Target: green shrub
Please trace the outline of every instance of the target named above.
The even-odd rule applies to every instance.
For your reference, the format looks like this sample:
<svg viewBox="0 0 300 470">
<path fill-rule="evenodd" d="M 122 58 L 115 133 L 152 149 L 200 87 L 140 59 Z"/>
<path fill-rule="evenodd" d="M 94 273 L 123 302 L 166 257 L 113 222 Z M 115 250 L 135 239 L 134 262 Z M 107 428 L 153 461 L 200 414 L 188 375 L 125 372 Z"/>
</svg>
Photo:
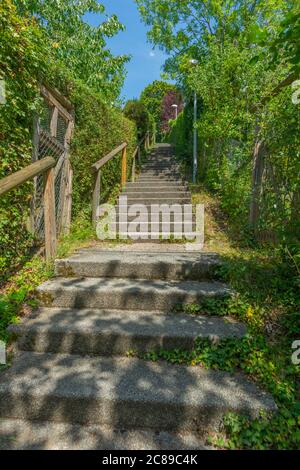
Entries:
<svg viewBox="0 0 300 470">
<path fill-rule="evenodd" d="M 74 216 L 84 207 L 91 207 L 91 199 L 93 187 L 94 176 L 91 170 L 91 166 L 120 144 L 126 141 L 128 143 L 127 154 L 127 169 L 129 178 L 132 164 L 132 155 L 137 143 L 137 138 L 136 125 L 124 116 L 120 110 L 109 107 L 103 103 L 98 95 L 80 82 L 76 82 L 70 94 L 70 98 L 75 107 L 75 131 L 72 143 L 71 160 L 74 171 L 73 192 Z M 106 201 L 113 190 L 119 186 L 121 178 L 121 157 L 120 154 L 104 166 L 101 172 L 101 200 Z"/>
</svg>

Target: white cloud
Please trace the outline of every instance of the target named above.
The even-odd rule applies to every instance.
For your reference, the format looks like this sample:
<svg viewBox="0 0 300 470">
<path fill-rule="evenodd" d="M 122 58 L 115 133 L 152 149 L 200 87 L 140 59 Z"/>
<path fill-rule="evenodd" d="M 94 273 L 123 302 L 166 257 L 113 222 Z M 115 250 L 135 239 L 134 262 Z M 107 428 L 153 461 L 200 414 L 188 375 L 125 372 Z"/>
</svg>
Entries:
<svg viewBox="0 0 300 470">
<path fill-rule="evenodd" d="M 155 57 L 156 54 L 155 53 L 152 49 L 149 54 L 150 57 Z"/>
</svg>

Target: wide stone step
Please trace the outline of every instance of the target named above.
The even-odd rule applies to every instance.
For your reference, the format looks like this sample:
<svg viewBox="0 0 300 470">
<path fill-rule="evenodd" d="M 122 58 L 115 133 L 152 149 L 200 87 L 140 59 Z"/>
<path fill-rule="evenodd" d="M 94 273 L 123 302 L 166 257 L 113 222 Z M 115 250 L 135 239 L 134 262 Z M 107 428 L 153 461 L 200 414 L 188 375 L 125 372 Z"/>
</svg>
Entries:
<svg viewBox="0 0 300 470">
<path fill-rule="evenodd" d="M 145 183 L 150 185 L 154 184 L 169 183 L 177 185 L 181 185 L 186 183 L 182 178 L 166 177 L 161 176 L 157 175 L 155 176 L 142 176 L 142 175 L 138 177 L 137 183 L 145 184 Z"/>
<path fill-rule="evenodd" d="M 77 424 L 46 421 L 43 422 L 18 419 L 2 419 L 0 423 L 0 450 L 104 450 L 126 450 L 130 451 L 135 450 L 207 450 L 212 449 L 191 433 L 169 433 L 164 431 L 144 429 L 131 430 L 117 429 L 114 427 L 99 425 L 83 425 Z"/>
<path fill-rule="evenodd" d="M 124 191 L 132 192 L 137 191 L 145 191 L 149 192 L 158 191 L 185 191 L 190 192 L 187 186 L 188 185 L 181 185 L 171 181 L 171 182 L 165 181 L 167 182 L 154 182 L 154 184 L 150 186 L 149 185 L 142 182 L 128 183 L 127 182 L 125 188 L 124 186 Z"/>
<path fill-rule="evenodd" d="M 142 214 L 148 214 L 150 217 L 152 213 L 156 214 L 157 212 L 154 206 L 158 206 L 157 203 L 153 205 L 145 204 L 138 203 L 137 206 L 140 206 L 138 210 L 133 210 L 133 207 L 130 208 L 128 202 L 126 206 L 126 204 L 117 205 L 115 206 L 116 214 L 128 214 L 128 217 L 132 215 L 136 217 Z M 161 209 L 159 213 L 161 214 L 164 207 L 165 206 L 170 209 L 170 215 L 175 214 L 181 214 L 183 215 L 186 211 L 186 217 L 190 216 L 193 212 L 190 211 L 191 202 L 182 204 L 178 203 L 168 204 L 162 202 L 158 204 L 160 209 Z"/>
<path fill-rule="evenodd" d="M 156 187 L 155 193 L 153 189 L 146 188 L 142 189 L 133 188 L 131 189 L 127 189 L 122 192 L 122 196 L 127 196 L 128 198 L 147 199 L 155 194 L 155 199 L 161 199 L 159 198 L 166 199 L 166 198 L 173 199 L 184 198 L 191 199 L 191 193 L 185 190 L 168 190 L 170 189 L 162 190 L 158 190 Z"/>
<path fill-rule="evenodd" d="M 153 163 L 151 164 L 146 164 L 142 166 L 142 170 L 145 171 L 155 171 L 159 172 L 164 171 L 171 171 L 180 172 L 181 170 L 180 166 L 179 165 L 169 164 L 157 164 Z"/>
<path fill-rule="evenodd" d="M 176 196 L 178 197 L 150 197 L 150 194 L 148 197 L 142 196 L 144 197 L 131 196 L 127 198 L 127 201 L 128 205 L 132 205 L 139 204 L 145 205 L 158 204 L 158 205 L 163 204 L 171 205 L 176 204 L 187 204 L 191 203 L 191 198 L 178 195 Z"/>
<path fill-rule="evenodd" d="M 142 232 L 138 231 L 130 232 L 126 230 L 122 231 L 120 229 L 117 233 L 119 239 L 124 240 L 128 239 L 134 242 L 142 243 L 146 243 L 151 242 L 160 243 L 163 241 L 173 243 L 173 241 L 188 242 L 195 242 L 197 234 L 193 231 L 190 232 L 186 231 L 185 232 L 173 230 L 165 231 L 150 231 Z M 202 244 L 197 251 L 203 248 L 203 244 Z M 115 237 L 112 237 L 111 240 L 115 240 Z M 107 239 L 110 240 L 109 236 Z"/>
<path fill-rule="evenodd" d="M 71 355 L 59 355 L 24 352 L 17 356 L 12 367 L 0 375 L 0 418 L 7 418 L 87 424 L 98 424 L 112 426 L 121 429 L 137 429 L 142 428 L 173 432 L 180 431 L 196 432 L 200 437 L 219 427 L 221 420 L 226 412 L 236 412 L 254 417 L 258 417 L 260 411 L 276 411 L 276 405 L 271 397 L 241 376 L 217 371 L 206 370 L 199 367 L 175 366 L 165 363 L 153 363 L 131 358 L 96 358 Z"/>
<path fill-rule="evenodd" d="M 127 222 L 124 221 L 124 212 L 120 211 L 122 212 L 116 214 L 116 220 L 117 226 L 122 223 L 126 228 L 126 222 L 128 228 L 129 223 L 134 222 L 136 221 L 137 217 L 141 217 L 143 221 L 143 223 L 145 230 L 148 222 L 148 227 L 150 230 L 151 226 L 151 213 L 150 209 L 148 213 L 147 214 L 144 210 L 141 214 L 136 214 L 133 216 L 129 216 L 128 214 L 127 219 L 126 217 Z M 186 225 L 187 224 L 192 224 L 191 226 L 194 230 L 195 226 L 195 216 L 192 214 L 188 214 L 185 218 Z M 171 227 L 175 223 L 178 216 L 179 215 L 170 214 L 170 221 Z M 161 231 L 163 222 L 162 219 L 162 215 L 160 214 L 159 220 L 160 226 L 159 224 L 159 228 Z M 156 220 L 155 223 L 157 223 Z"/>
<path fill-rule="evenodd" d="M 142 171 L 140 175 L 142 177 L 161 177 L 159 178 L 167 177 L 171 177 L 175 179 L 179 179 L 182 178 L 182 174 L 178 172 L 170 171 Z"/>
<path fill-rule="evenodd" d="M 141 222 L 141 223 L 131 220 L 132 221 L 123 222 L 117 221 L 116 228 L 119 232 L 123 232 L 128 231 L 129 233 L 133 232 L 149 233 L 147 232 L 156 233 L 182 233 L 182 235 L 196 231 L 196 223 L 190 220 L 185 222 L 169 222 L 165 223 L 161 221 L 159 222 Z"/>
<path fill-rule="evenodd" d="M 214 254 L 196 253 L 160 253 L 132 252 L 130 253 L 118 251 L 110 252 L 100 250 L 89 252 L 90 251 L 81 252 L 69 258 L 56 260 L 55 265 L 55 269 L 56 275 L 66 277 L 70 276 L 75 277 L 104 277 L 136 279 L 156 279 L 179 280 L 204 280 L 213 278 L 216 268 L 220 266 L 220 260 L 218 256 Z"/>
<path fill-rule="evenodd" d="M 130 351 L 136 351 L 142 353 L 163 348 L 168 350 L 180 348 L 191 350 L 197 337 L 207 338 L 215 342 L 225 338 L 242 337 L 247 332 L 244 326 L 231 320 L 215 317 L 196 316 L 180 314 L 166 314 L 151 312 L 120 310 L 78 309 L 58 309 L 44 308 L 35 312 L 21 324 L 11 326 L 9 330 L 18 340 L 18 349 L 43 353 L 53 353 L 108 356 L 116 355 L 118 356 L 125 355 Z"/>
<path fill-rule="evenodd" d="M 98 308 L 145 310 L 170 311 L 179 304 L 192 303 L 197 303 L 206 298 L 221 298 L 225 296 L 230 295 L 231 291 L 226 285 L 219 283 L 213 283 L 189 281 L 134 280 L 115 278 L 87 278 L 83 279 L 79 278 L 59 278 L 48 281 L 37 288 L 37 292 L 43 306 L 74 308 Z"/>
</svg>

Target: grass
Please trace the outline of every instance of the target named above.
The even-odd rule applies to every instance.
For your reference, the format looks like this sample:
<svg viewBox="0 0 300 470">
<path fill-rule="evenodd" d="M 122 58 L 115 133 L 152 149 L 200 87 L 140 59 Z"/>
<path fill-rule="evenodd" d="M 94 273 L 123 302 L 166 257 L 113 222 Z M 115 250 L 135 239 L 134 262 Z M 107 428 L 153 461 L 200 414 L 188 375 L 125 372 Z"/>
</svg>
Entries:
<svg viewBox="0 0 300 470">
<path fill-rule="evenodd" d="M 35 296 L 35 289 L 42 283 L 50 279 L 54 276 L 54 262 L 46 262 L 43 255 L 39 254 L 34 254 L 21 265 L 18 271 L 5 278 L 0 285 L 0 341 L 9 342 L 9 335 L 7 331 L 8 326 L 19 322 L 21 318 L 29 314 L 36 305 Z M 70 234 L 61 238 L 58 245 L 57 257 L 62 258 L 72 254 L 76 249 L 88 247 L 92 245 L 96 242 L 95 234 L 87 217 L 83 214 L 74 221 Z"/>
</svg>

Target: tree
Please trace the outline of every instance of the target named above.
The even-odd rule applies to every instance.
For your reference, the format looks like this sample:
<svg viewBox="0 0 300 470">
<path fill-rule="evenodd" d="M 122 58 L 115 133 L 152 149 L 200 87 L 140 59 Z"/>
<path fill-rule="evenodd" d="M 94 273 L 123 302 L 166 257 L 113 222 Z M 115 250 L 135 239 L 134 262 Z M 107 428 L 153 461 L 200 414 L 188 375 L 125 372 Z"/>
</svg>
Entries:
<svg viewBox="0 0 300 470">
<path fill-rule="evenodd" d="M 176 90 L 176 86 L 162 81 L 155 81 L 146 87 L 141 94 L 140 100 L 143 104 L 149 113 L 153 118 L 159 138 L 161 134 L 161 117 L 162 103 L 165 96 L 168 92 Z"/>
<path fill-rule="evenodd" d="M 135 122 L 137 126 L 139 140 L 145 135 L 148 130 L 150 130 L 151 124 L 150 116 L 144 104 L 138 100 L 129 100 L 126 104 L 123 111 L 124 115 L 130 120 Z"/>
<path fill-rule="evenodd" d="M 169 121 L 175 119 L 176 113 L 178 117 L 178 115 L 183 109 L 183 104 L 182 97 L 177 90 L 170 90 L 164 97 L 162 102 L 161 119 L 161 126 L 162 132 L 167 133 L 170 131 L 170 126 Z M 173 105 L 177 105 L 177 113 L 176 110 Z"/>
<path fill-rule="evenodd" d="M 235 225 L 249 229 L 249 221 L 255 217 L 255 230 L 273 231 L 282 238 L 295 223 L 300 223 L 296 208 L 300 199 L 299 128 L 299 106 L 292 101 L 291 83 L 299 77 L 299 7 L 296 2 L 288 0 L 145 0 L 137 0 L 142 18 L 149 27 L 149 39 L 170 54 L 164 68 L 183 90 L 187 100 L 192 90 L 197 92 L 201 110 L 197 124 L 199 139 L 199 167 L 207 185 L 220 195 L 222 206 Z M 190 148 L 191 137 L 183 120 L 189 116 L 183 112 L 176 123 L 172 123 L 172 134 L 182 148 Z M 199 63 L 192 67 L 189 61 L 194 57 Z M 255 203 L 260 209 L 252 211 Z"/>
<path fill-rule="evenodd" d="M 64 63 L 65 67 L 76 78 L 80 79 L 95 90 L 99 92 L 106 101 L 110 103 L 118 98 L 122 87 L 125 76 L 124 64 L 130 59 L 126 56 L 113 56 L 106 44 L 106 40 L 125 28 L 115 15 L 105 18 L 105 7 L 95 0 L 29 0 L 13 0 L 21 16 L 28 15 L 33 16 L 46 33 L 58 60 Z M 85 21 L 84 17 L 88 12 L 99 16 L 99 26 L 93 27 Z"/>
<path fill-rule="evenodd" d="M 165 70 L 174 78 L 184 78 L 180 73 L 180 67 L 186 59 L 194 58 L 202 60 L 209 54 L 209 48 L 212 42 L 217 41 L 222 45 L 228 37 L 237 42 L 241 31 L 248 31 L 252 25 L 256 28 L 260 26 L 266 26 L 271 23 L 272 27 L 280 22 L 283 12 L 287 11 L 289 1 L 281 0 L 159 0 L 136 0 L 140 13 L 146 25 L 150 27 L 148 35 L 151 42 L 165 50 L 170 57 L 165 64 Z"/>
</svg>

